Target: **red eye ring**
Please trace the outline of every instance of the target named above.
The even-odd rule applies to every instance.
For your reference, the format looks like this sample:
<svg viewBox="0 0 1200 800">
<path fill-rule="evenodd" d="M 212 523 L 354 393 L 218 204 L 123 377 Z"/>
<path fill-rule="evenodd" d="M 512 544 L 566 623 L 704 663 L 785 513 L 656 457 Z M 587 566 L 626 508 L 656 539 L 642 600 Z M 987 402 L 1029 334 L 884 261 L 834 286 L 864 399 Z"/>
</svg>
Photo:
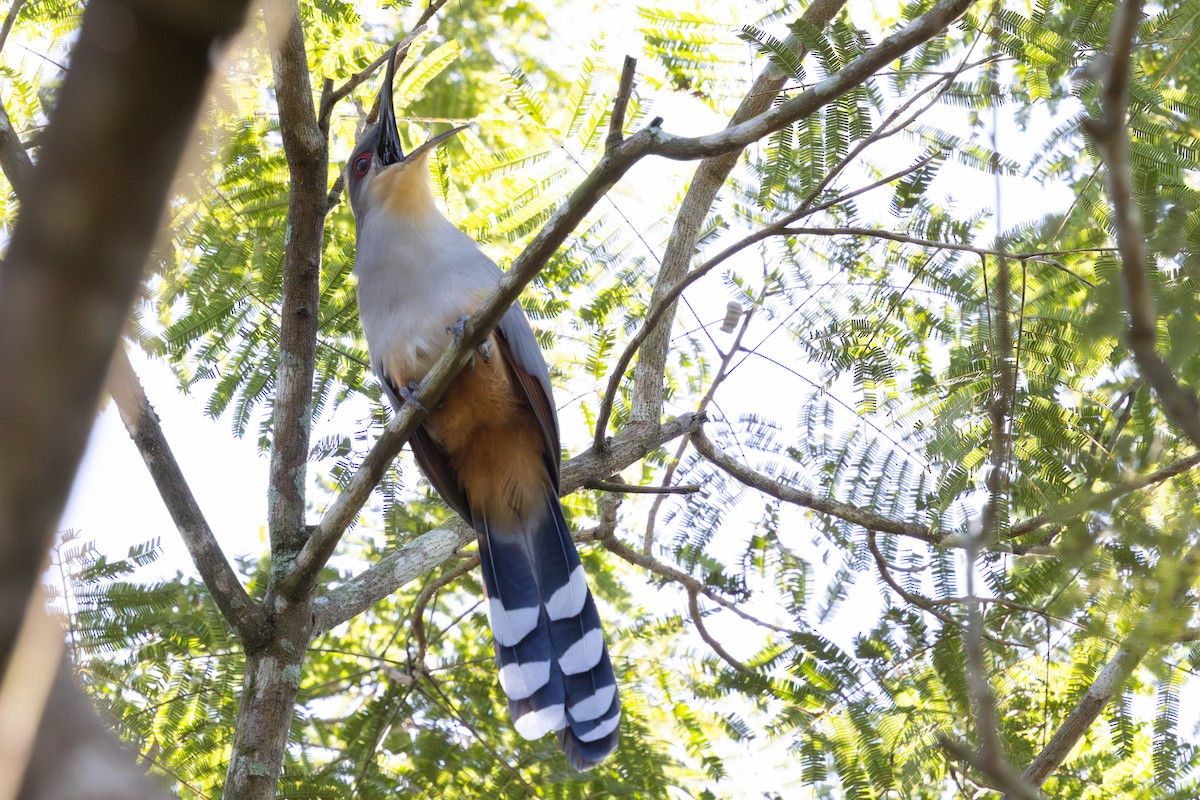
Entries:
<svg viewBox="0 0 1200 800">
<path fill-rule="evenodd" d="M 356 178 L 360 179 L 366 175 L 369 170 L 371 162 L 371 158 L 370 154 L 363 154 L 356 158 L 353 164 L 353 172 Z"/>
</svg>

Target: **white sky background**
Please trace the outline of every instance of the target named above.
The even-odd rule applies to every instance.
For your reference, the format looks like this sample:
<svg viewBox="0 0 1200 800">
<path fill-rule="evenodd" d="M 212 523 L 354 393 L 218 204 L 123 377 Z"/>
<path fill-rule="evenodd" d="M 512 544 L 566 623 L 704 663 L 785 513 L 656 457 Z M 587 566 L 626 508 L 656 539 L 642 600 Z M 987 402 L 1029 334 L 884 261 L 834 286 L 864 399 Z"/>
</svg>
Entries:
<svg viewBox="0 0 1200 800">
<path fill-rule="evenodd" d="M 203 413 L 207 387 L 199 386 L 194 396 L 181 395 L 170 369 L 135 352 L 130 354 L 175 454 L 206 517 L 229 558 L 264 552 L 268 456 L 258 454 L 253 422 L 247 439 L 233 438 L 228 419 L 211 420 Z M 100 413 L 60 527 L 77 530 L 111 557 L 122 557 L 130 545 L 160 537 L 162 557 L 138 578 L 196 572 L 140 458 L 110 402 Z M 795 424 L 798 397 L 806 395 L 810 387 L 762 359 L 749 359 L 720 391 L 716 400 L 732 419 L 752 410 L 788 428 Z M 660 208 L 679 191 L 695 165 L 655 160 L 640 162 L 612 196 L 630 219 L 653 219 L 656 215 L 639 215 L 640 207 Z M 1031 179 L 1003 178 L 1001 185 L 1002 220 L 1006 229 L 1067 206 L 1073 197 L 1065 187 L 1046 189 Z M 728 765 L 735 780 L 720 789 L 735 796 L 760 797 L 762 791 L 783 789 L 780 773 L 762 766 L 783 757 L 782 745 L 756 741 L 732 762 Z M 879 585 L 864 575 L 834 617 L 818 629 L 843 648 L 875 622 L 881 596 Z M 932 194 L 947 206 L 951 197 L 959 214 L 992 207 L 995 197 L 994 178 L 951 163 L 943 167 Z M 674 132 L 698 133 L 722 128 L 726 120 L 686 94 L 654 95 L 652 113 L 665 117 L 664 128 Z M 640 69 L 653 68 L 642 52 L 633 1 L 605 5 L 606 11 L 588 18 L 607 27 L 608 59 L 616 65 L 624 52 L 638 55 Z M 825 564 L 811 542 L 814 530 L 798 509 L 784 508 L 781 534 L 812 563 L 816 598 L 837 567 L 836 558 Z M 1001 109 L 1000 150 L 1022 162 L 1038 149 L 1053 123 L 1040 108 L 1027 133 L 1017 130 L 1007 109 Z M 727 613 L 710 616 L 707 626 L 736 657 L 749 657 L 762 643 L 760 631 Z M 749 494 L 714 545 L 716 555 L 739 555 L 764 506 L 756 496 Z M 719 275 L 710 276 L 686 294 L 704 323 L 721 320 L 730 297 Z M 874 163 L 911 164 L 917 150 L 896 137 L 867 151 Z M 358 429 L 366 407 L 352 403 L 320 424 L 317 434 Z M 563 438 L 571 454 L 582 451 L 590 439 L 579 417 L 569 408 L 563 411 Z M 631 497 L 622 505 L 622 515 L 638 545 L 650 499 Z M 891 192 L 884 188 L 859 200 L 866 220 L 877 210 L 884 219 Z M 751 602 L 749 611 L 783 623 L 767 592 Z M 859 25 L 878 32 L 869 3 L 851 3 Z M 745 341 L 753 345 L 777 322 L 761 316 L 751 325 Z M 658 602 L 683 609 L 687 596 L 670 585 Z M 588 43 L 564 52 L 564 73 L 572 74 Z M 965 126 L 965 114 L 946 112 L 938 122 L 949 129 Z M 677 316 L 676 333 L 696 326 L 694 319 L 683 305 Z M 752 251 L 739 266 L 747 275 L 757 274 L 759 259 Z M 794 362 L 795 352 L 780 334 L 777 356 Z M 709 329 L 722 348 L 732 342 L 732 335 L 718 332 L 718 321 Z M 747 45 L 747 80 L 761 67 L 762 58 L 751 63 Z M 749 1 L 743 19 L 751 19 L 763 6 Z M 646 605 L 655 607 L 652 589 L 643 589 Z M 1065 102 L 1058 118 L 1079 112 Z M 670 536 L 660 514 L 660 542 Z M 558 402 L 565 405 L 573 393 L 559 390 Z M 853 408 L 856 398 L 844 391 L 839 396 Z M 870 181 L 850 178 L 843 183 L 854 187 Z M 691 410 L 682 403 L 666 413 Z M 643 197 L 657 186 L 662 196 Z M 310 484 L 319 466 L 310 467 Z M 643 84 L 642 97 L 652 95 Z M 706 648 L 697 638 L 695 650 Z"/>
</svg>

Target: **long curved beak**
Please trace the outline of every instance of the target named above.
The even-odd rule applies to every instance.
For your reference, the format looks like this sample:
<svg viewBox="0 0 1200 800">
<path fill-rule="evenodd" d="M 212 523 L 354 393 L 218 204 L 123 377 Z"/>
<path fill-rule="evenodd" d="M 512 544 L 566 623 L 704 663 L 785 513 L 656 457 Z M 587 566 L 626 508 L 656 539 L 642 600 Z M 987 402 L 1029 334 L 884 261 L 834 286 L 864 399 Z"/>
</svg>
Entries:
<svg viewBox="0 0 1200 800">
<path fill-rule="evenodd" d="M 435 136 L 419 146 L 405 157 L 404 160 L 410 161 L 435 148 L 439 145 L 463 130 L 469 127 L 469 125 L 461 125 L 456 127 Z"/>
<path fill-rule="evenodd" d="M 392 96 L 397 46 L 389 50 L 385 79 L 380 90 L 379 130 L 376 152 L 380 165 L 386 166 L 403 161 L 404 157 L 396 121 Z"/>
<path fill-rule="evenodd" d="M 404 161 L 413 160 L 470 126 L 466 125 L 458 126 L 435 136 L 405 156 L 402 148 L 393 103 L 393 85 L 397 44 L 389 51 L 385 79 L 380 91 L 379 108 L 379 131 L 376 152 L 380 165 L 387 166 Z"/>
</svg>

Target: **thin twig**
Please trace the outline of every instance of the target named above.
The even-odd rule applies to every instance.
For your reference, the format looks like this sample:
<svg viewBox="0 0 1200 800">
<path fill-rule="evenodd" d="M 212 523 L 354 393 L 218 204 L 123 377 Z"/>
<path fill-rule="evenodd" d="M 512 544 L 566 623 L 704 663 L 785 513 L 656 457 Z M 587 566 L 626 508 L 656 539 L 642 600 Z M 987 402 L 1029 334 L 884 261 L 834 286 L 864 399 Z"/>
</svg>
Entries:
<svg viewBox="0 0 1200 800">
<path fill-rule="evenodd" d="M 688 593 L 690 615 L 699 635 L 717 655 L 739 672 L 746 674 L 751 674 L 751 670 L 740 661 L 734 657 L 712 636 L 703 623 L 703 615 L 698 602 L 698 590 L 689 588 Z"/>
<path fill-rule="evenodd" d="M 614 100 L 609 122 L 609 128 L 605 146 L 606 151 L 613 149 L 623 141 L 624 135 L 624 123 L 626 111 L 633 89 L 637 60 L 631 56 L 625 55 L 617 93 Z"/>
<path fill-rule="evenodd" d="M 1090 287 L 1094 285 L 1091 281 L 1079 275 L 1049 256 L 1053 254 L 1063 255 L 1087 252 L 1111 252 L 1114 248 L 1088 248 L 1075 251 L 1041 251 L 1026 253 L 1006 253 L 1000 250 L 955 243 L 932 241 L 884 230 L 856 227 L 805 227 L 785 228 L 781 233 L 792 235 L 838 236 L 842 235 L 859 236 L 883 239 L 941 250 L 950 250 L 1022 261 L 1032 261 L 1047 264 L 1069 275 L 1076 280 Z"/>
<path fill-rule="evenodd" d="M 0 29 L 0 51 L 2 51 L 9 35 L 22 8 L 26 0 L 13 0 L 13 1 Z"/>
<path fill-rule="evenodd" d="M 698 413 L 704 413 L 713 399 L 718 388 L 728 376 L 732 359 L 738 352 L 755 311 L 754 306 L 743 314 L 740 326 L 733 342 L 723 355 L 716 375 L 697 407 Z M 665 494 L 655 499 L 648 513 L 643 540 L 643 552 L 649 555 L 652 551 L 657 516 L 665 498 Z M 665 489 L 669 486 L 689 444 L 689 440 L 684 438 L 680 443 L 659 484 Z"/>
<path fill-rule="evenodd" d="M 760 619 L 741 609 L 737 602 L 731 600 L 717 593 L 694 577 L 678 569 L 639 552 L 613 537 L 605 540 L 605 545 L 609 550 L 630 563 L 642 567 L 663 578 L 679 584 L 689 591 L 696 591 L 748 621 L 779 633 L 790 634 L 795 631 Z"/>
<path fill-rule="evenodd" d="M 658 486 L 638 485 L 609 481 L 597 481 L 586 484 L 584 488 L 608 492 L 630 494 L 678 495 L 691 494 L 701 491 L 702 487 L 698 484 L 691 484 L 672 486 Z"/>
</svg>

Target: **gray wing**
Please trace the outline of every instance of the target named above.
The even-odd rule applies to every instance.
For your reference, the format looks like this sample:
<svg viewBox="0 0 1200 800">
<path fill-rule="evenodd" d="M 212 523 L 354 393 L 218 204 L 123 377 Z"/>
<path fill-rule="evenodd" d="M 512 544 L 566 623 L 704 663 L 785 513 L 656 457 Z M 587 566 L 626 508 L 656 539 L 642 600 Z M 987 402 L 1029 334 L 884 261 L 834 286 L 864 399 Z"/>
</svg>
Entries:
<svg viewBox="0 0 1200 800">
<path fill-rule="evenodd" d="M 540 347 L 519 303 L 515 303 L 502 318 L 496 329 L 504 355 L 539 422 L 547 453 L 547 467 L 550 472 L 555 490 L 558 491 L 561 454 L 557 418 L 549 372 Z"/>
</svg>

